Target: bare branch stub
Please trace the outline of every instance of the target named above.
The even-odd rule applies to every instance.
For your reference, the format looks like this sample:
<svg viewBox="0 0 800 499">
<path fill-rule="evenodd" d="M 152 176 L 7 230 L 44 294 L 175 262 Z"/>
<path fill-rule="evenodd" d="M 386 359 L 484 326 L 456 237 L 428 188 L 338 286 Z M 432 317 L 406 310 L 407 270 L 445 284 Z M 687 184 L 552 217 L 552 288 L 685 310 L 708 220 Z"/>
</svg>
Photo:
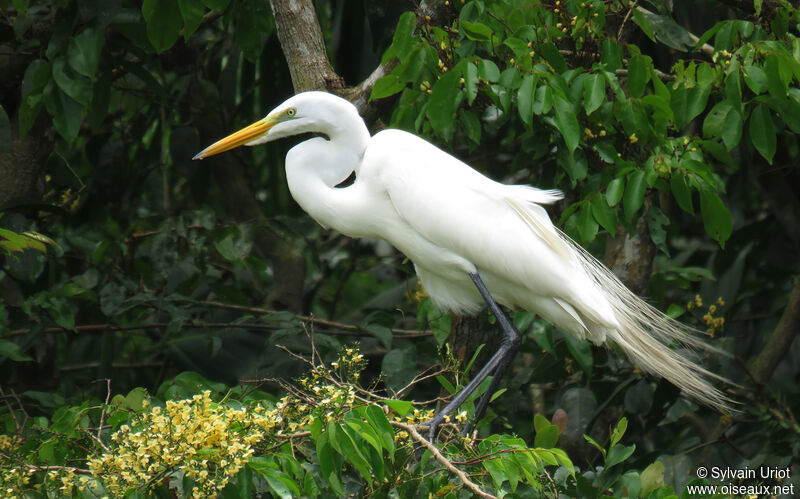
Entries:
<svg viewBox="0 0 800 499">
<path fill-rule="evenodd" d="M 309 0 L 270 0 L 270 6 L 275 20 L 278 37 L 289 68 L 295 93 L 313 90 L 328 90 L 344 88 L 344 80 L 335 72 L 328 59 L 322 32 L 313 3 Z"/>
</svg>

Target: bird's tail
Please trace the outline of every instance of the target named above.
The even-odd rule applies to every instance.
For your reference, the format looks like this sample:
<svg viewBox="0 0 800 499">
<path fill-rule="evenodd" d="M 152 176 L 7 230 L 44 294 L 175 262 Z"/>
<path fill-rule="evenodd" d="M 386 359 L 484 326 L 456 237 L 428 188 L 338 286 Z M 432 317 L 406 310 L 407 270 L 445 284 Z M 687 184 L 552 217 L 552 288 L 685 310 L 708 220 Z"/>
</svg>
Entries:
<svg viewBox="0 0 800 499">
<path fill-rule="evenodd" d="M 667 316 L 630 291 L 610 270 L 562 232 L 565 240 L 573 247 L 584 270 L 605 293 L 620 325 L 619 329 L 606 331 L 607 336 L 623 349 L 629 358 L 644 370 L 661 376 L 682 390 L 689 396 L 699 402 L 725 413 L 733 412 L 732 406 L 735 402 L 710 383 L 711 379 L 733 384 L 728 380 L 698 365 L 695 360 L 682 355 L 669 346 L 677 343 L 695 349 L 700 349 L 728 355 L 709 345 L 698 337 L 698 331 Z"/>
</svg>

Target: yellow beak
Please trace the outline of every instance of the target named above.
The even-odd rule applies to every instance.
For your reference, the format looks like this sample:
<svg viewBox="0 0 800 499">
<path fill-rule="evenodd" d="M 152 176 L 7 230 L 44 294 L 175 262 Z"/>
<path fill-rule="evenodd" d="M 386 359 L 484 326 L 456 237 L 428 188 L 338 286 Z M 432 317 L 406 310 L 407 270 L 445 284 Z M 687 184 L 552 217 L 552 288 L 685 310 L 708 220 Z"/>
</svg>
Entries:
<svg viewBox="0 0 800 499">
<path fill-rule="evenodd" d="M 233 149 L 247 143 L 260 137 L 276 124 L 276 122 L 265 118 L 254 123 L 216 142 L 195 155 L 192 159 L 199 160 Z"/>
</svg>

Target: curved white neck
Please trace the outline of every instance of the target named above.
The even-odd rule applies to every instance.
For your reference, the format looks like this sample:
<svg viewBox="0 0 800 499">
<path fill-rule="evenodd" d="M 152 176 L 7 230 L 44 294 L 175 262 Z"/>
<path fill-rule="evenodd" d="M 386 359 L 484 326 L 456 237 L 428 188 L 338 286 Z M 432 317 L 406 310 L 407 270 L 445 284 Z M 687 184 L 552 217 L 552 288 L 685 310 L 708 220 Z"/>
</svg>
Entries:
<svg viewBox="0 0 800 499">
<path fill-rule="evenodd" d="M 362 122 L 363 134 L 343 133 L 339 135 L 335 129 L 330 131 L 329 140 L 319 137 L 312 138 L 293 147 L 286 156 L 286 170 L 287 182 L 292 196 L 305 211 L 324 227 L 331 228 L 351 237 L 362 237 L 370 235 L 358 222 L 359 214 L 363 213 L 363 199 L 358 181 L 348 188 L 335 188 L 353 173 L 358 176 L 362 158 L 369 139 L 369 134 Z"/>
</svg>

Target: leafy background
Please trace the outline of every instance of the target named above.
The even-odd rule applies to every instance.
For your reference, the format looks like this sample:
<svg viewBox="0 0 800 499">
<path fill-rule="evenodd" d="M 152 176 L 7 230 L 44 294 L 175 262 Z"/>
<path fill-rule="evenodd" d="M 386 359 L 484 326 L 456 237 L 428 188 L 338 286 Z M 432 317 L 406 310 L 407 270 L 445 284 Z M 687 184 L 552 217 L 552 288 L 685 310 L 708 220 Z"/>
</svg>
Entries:
<svg viewBox="0 0 800 499">
<path fill-rule="evenodd" d="M 740 413 L 723 417 L 687 401 L 668 383 L 645 375 L 611 349 L 602 349 L 564 335 L 528 312 L 513 315 L 526 340 L 479 433 L 485 447 L 507 434 L 501 445 L 560 449 L 579 470 L 568 479 L 564 461 L 547 462 L 555 477 L 550 490 L 523 476 L 529 491 L 642 496 L 682 491 L 699 465 L 795 467 L 798 442 L 798 297 L 800 77 L 799 12 L 786 1 L 576 2 L 471 1 L 407 3 L 333 0 L 302 4 L 317 14 L 319 45 L 305 64 L 294 56 L 289 24 L 313 42 L 315 30 L 290 15 L 283 2 L 258 0 L 44 1 L 2 0 L 0 6 L 0 231 L 0 366 L 3 430 L 25 444 L 1 449 L 4 469 L 29 467 L 47 488 L 46 467 L 78 467 L 100 447 L 84 433 L 104 421 L 101 409 L 116 393 L 127 397 L 119 416 L 97 433 L 103 439 L 141 411 L 142 388 L 158 401 L 188 397 L 210 387 L 219 398 L 243 380 L 294 379 L 309 368 L 282 348 L 329 363 L 356 339 L 369 364 L 359 382 L 389 399 L 423 370 L 439 364 L 447 369 L 399 397 L 429 402 L 465 380 L 463 370 L 481 344 L 492 350 L 493 317 L 456 318 L 436 310 L 418 286 L 410 262 L 380 241 L 356 241 L 323 230 L 301 212 L 287 191 L 281 162 L 292 140 L 238 151 L 198 164 L 189 159 L 212 141 L 253 121 L 296 91 L 322 87 L 354 99 L 373 130 L 388 125 L 418 133 L 496 180 L 563 189 L 568 198 L 550 211 L 555 222 L 659 308 L 707 332 L 727 356 L 698 354 L 697 361 L 740 385 L 726 388 L 742 403 Z M 402 493 L 463 493 L 458 477 L 420 465 L 392 468 Z M 474 474 L 486 491 L 526 494 L 507 461 L 483 459 Z M 359 494 L 390 492 L 359 474 L 356 455 L 337 446 L 346 490 Z M 256 460 L 229 487 L 285 493 Z M 303 494 L 343 492 L 319 466 L 319 431 L 306 457 L 316 484 Z M 257 385 L 264 399 L 275 402 L 286 389 L 273 382 Z M 487 456 L 458 441 L 449 448 L 453 455 Z M 237 388 L 239 400 L 251 400 L 253 393 Z"/>
</svg>

